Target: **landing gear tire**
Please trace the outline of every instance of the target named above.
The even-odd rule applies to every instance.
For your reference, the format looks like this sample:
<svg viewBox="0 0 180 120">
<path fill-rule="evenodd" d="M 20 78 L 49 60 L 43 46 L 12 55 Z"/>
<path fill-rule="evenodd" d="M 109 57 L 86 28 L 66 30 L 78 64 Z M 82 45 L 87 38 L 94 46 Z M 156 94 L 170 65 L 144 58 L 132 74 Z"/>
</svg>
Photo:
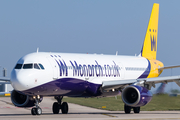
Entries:
<svg viewBox="0 0 180 120">
<path fill-rule="evenodd" d="M 57 102 L 54 102 L 53 105 L 53 109 L 52 107 L 53 113 L 54 114 L 59 114 L 60 106 L 61 105 Z"/>
<path fill-rule="evenodd" d="M 41 115 L 42 113 L 42 109 L 40 107 L 35 109 L 37 115 Z"/>
<path fill-rule="evenodd" d="M 61 106 L 61 107 L 62 114 L 67 114 L 68 112 L 68 106 L 67 102 L 63 102 Z"/>
<path fill-rule="evenodd" d="M 131 112 L 131 107 L 130 106 L 124 105 L 124 111 L 127 115 L 128 114 Z"/>
<path fill-rule="evenodd" d="M 32 108 L 31 110 L 31 114 L 34 115 L 36 115 L 36 110 L 35 109 L 37 108 Z"/>
<path fill-rule="evenodd" d="M 56 96 L 54 97 L 58 101 L 53 103 L 52 110 L 54 114 L 59 114 L 59 111 L 61 109 L 62 114 L 67 114 L 68 113 L 68 103 L 67 102 L 64 102 L 62 103 L 63 96 Z M 62 103 L 62 104 L 61 104 Z"/>
<path fill-rule="evenodd" d="M 140 107 L 134 107 L 133 109 L 134 113 L 139 113 L 140 111 Z"/>
<path fill-rule="evenodd" d="M 41 115 L 42 114 L 42 110 L 39 106 L 39 108 L 32 108 L 31 110 L 31 114 L 34 115 Z"/>
</svg>

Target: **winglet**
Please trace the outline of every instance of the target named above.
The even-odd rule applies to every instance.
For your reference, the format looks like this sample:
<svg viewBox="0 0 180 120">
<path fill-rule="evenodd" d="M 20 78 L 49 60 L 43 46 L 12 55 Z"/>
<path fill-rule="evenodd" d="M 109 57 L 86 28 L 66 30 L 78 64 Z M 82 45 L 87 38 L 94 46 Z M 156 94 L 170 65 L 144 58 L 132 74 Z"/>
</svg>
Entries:
<svg viewBox="0 0 180 120">
<path fill-rule="evenodd" d="M 149 21 L 149 22 L 146 33 L 144 41 L 143 47 L 141 51 L 142 58 L 143 57 L 144 57 L 148 59 L 156 59 L 157 45 L 157 39 L 158 29 L 158 25 L 159 9 L 159 5 L 158 3 L 154 3 L 153 6 L 151 14 Z"/>
</svg>

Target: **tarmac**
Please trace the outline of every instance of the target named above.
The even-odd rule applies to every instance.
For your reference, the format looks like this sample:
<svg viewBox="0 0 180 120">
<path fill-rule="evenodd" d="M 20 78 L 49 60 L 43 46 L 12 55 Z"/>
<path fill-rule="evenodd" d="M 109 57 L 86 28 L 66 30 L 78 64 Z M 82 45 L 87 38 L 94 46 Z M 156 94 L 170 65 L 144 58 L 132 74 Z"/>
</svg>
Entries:
<svg viewBox="0 0 180 120">
<path fill-rule="evenodd" d="M 0 97 L 0 120 L 47 120 L 58 120 L 62 119 L 69 120 L 91 120 L 89 119 L 98 120 L 114 120 L 114 119 L 118 120 L 122 119 L 135 120 L 139 119 L 142 120 L 172 120 L 170 119 L 176 120 L 180 120 L 180 111 L 142 111 L 138 114 L 134 114 L 133 112 L 130 114 L 125 114 L 124 111 L 110 111 L 97 109 L 83 106 L 70 103 L 68 103 L 69 107 L 69 113 L 67 114 L 53 114 L 52 111 L 52 104 L 56 101 L 52 98 L 54 97 L 45 97 L 40 105 L 40 106 L 42 109 L 42 115 L 36 116 L 31 115 L 31 108 L 19 108 L 14 106 L 11 102 L 10 97 Z"/>
</svg>

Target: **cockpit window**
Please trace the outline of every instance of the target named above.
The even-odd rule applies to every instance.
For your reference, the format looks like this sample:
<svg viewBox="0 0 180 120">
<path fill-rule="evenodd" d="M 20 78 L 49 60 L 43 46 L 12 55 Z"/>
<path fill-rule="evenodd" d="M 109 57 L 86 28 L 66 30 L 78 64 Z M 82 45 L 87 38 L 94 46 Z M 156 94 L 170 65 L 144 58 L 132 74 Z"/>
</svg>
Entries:
<svg viewBox="0 0 180 120">
<path fill-rule="evenodd" d="M 43 69 L 44 69 L 43 65 L 39 63 L 40 68 Z"/>
<path fill-rule="evenodd" d="M 21 68 L 26 69 L 34 69 L 32 68 L 36 69 L 40 69 L 39 70 L 41 69 L 44 70 L 44 66 L 43 65 L 39 63 L 38 65 L 38 63 L 34 63 L 33 65 L 33 63 L 25 64 L 18 64 L 20 63 L 16 64 L 15 68 L 13 69 L 23 69 Z M 23 66 L 23 67 L 22 68 L 22 66 Z"/>
<path fill-rule="evenodd" d="M 40 69 L 40 68 L 37 63 L 34 63 L 34 68 L 36 69 Z"/>
<path fill-rule="evenodd" d="M 32 69 L 33 68 L 33 64 L 24 64 L 23 69 Z"/>
<path fill-rule="evenodd" d="M 22 68 L 22 64 L 16 64 L 15 69 L 21 69 Z"/>
</svg>

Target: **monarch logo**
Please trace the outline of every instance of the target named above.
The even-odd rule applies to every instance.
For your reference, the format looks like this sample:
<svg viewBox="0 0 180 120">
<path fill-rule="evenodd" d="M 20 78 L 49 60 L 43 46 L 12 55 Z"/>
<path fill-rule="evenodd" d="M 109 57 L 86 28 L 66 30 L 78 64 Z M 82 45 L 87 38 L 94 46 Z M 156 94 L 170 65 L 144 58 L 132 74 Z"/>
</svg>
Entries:
<svg viewBox="0 0 180 120">
<path fill-rule="evenodd" d="M 150 35 L 151 41 L 151 51 L 156 51 L 156 36 L 153 35 L 153 38 L 152 35 Z"/>
<path fill-rule="evenodd" d="M 54 55 L 55 56 L 51 55 L 52 59 L 53 57 L 54 59 L 57 63 L 59 67 L 60 75 L 61 76 L 68 76 L 68 69 L 66 64 L 64 60 L 62 60 L 60 56 Z M 60 59 L 61 59 L 61 60 L 60 61 Z"/>
</svg>

